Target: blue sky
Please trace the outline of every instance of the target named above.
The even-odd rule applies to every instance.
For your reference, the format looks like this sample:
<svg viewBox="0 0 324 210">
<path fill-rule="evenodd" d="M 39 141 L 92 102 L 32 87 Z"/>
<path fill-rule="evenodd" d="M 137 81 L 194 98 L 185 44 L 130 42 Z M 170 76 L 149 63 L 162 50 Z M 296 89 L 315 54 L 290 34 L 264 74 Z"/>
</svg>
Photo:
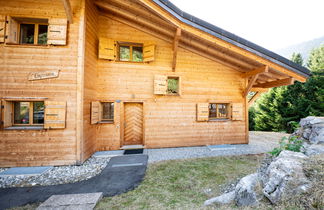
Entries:
<svg viewBox="0 0 324 210">
<path fill-rule="evenodd" d="M 275 50 L 323 36 L 324 36 L 324 0 L 198 0 L 169 0 L 182 10 L 235 34 L 264 47 L 271 50 Z"/>
</svg>

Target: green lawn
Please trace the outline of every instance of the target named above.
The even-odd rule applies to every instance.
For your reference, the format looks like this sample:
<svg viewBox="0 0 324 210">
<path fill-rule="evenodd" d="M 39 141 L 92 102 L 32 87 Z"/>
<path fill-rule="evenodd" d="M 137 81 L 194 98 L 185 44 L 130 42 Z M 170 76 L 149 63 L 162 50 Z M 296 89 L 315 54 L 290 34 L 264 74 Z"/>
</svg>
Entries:
<svg viewBox="0 0 324 210">
<path fill-rule="evenodd" d="M 262 157 L 257 155 L 248 155 L 244 156 L 222 157 L 201 158 L 197 159 L 167 161 L 150 165 L 147 170 L 146 175 L 142 183 L 135 190 L 116 196 L 103 198 L 96 207 L 96 209 L 194 209 L 203 208 L 203 202 L 211 197 L 219 195 L 221 190 L 224 185 L 244 176 L 255 172 L 258 167 Z M 211 192 L 205 192 L 209 190 Z"/>
</svg>

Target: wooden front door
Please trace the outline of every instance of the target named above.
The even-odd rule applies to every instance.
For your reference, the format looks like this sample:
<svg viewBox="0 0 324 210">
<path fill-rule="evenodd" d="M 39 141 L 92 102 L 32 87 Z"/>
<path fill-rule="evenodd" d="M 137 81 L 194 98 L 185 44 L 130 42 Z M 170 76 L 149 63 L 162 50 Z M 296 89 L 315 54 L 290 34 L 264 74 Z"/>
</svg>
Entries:
<svg viewBox="0 0 324 210">
<path fill-rule="evenodd" d="M 125 123 L 124 124 L 124 145 L 142 145 L 143 143 L 143 107 L 142 103 L 125 103 L 124 110 Z"/>
</svg>

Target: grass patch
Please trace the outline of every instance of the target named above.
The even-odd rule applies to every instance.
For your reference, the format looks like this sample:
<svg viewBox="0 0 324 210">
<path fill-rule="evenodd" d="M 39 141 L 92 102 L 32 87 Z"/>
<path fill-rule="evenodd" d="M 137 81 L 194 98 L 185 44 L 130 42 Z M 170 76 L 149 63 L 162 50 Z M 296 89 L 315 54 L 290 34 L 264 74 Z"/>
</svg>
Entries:
<svg viewBox="0 0 324 210">
<path fill-rule="evenodd" d="M 134 190 L 114 197 L 107 197 L 101 200 L 96 207 L 96 209 L 192 209 L 203 208 L 203 202 L 211 197 L 219 195 L 222 187 L 228 183 L 256 171 L 263 156 L 253 155 L 245 156 L 217 157 L 182 160 L 177 160 L 167 161 L 150 165 L 147 170 L 146 176 L 140 186 Z"/>
</svg>

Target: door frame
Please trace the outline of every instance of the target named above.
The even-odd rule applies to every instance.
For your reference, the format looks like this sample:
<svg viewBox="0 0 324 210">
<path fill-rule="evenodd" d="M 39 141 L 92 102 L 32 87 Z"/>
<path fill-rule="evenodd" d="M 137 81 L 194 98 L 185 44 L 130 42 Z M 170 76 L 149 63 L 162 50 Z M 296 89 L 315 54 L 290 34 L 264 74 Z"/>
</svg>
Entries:
<svg viewBox="0 0 324 210">
<path fill-rule="evenodd" d="M 124 146 L 124 131 L 125 113 L 125 104 L 134 103 L 142 104 L 142 114 L 143 112 L 142 119 L 142 144 L 145 149 L 145 105 L 144 101 L 139 101 L 141 100 L 136 101 L 130 100 L 129 101 L 125 101 L 121 102 L 120 119 L 121 119 L 120 126 L 120 148 Z"/>
</svg>

